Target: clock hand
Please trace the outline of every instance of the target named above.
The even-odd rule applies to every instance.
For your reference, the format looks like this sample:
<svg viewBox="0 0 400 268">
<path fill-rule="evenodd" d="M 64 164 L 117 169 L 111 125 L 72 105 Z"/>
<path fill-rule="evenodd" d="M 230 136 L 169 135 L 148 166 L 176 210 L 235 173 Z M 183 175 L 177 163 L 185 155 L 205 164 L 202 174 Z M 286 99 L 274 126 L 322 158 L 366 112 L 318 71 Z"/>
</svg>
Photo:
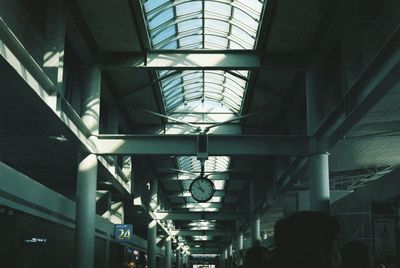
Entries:
<svg viewBox="0 0 400 268">
<path fill-rule="evenodd" d="M 197 188 L 196 186 L 197 189 L 203 192 L 205 191 L 203 189 L 199 184 Z"/>
</svg>

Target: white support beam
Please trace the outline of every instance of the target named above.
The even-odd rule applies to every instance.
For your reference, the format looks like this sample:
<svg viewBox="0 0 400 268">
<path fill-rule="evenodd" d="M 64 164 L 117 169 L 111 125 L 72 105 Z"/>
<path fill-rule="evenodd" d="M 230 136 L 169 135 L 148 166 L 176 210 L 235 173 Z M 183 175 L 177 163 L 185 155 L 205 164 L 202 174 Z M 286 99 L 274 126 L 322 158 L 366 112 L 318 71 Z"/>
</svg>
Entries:
<svg viewBox="0 0 400 268">
<path fill-rule="evenodd" d="M 221 242 L 219 241 L 186 241 L 186 243 L 184 243 L 192 248 L 194 247 L 192 246 L 201 246 L 198 248 L 204 248 L 206 249 L 212 247 L 219 247 L 221 246 Z"/>
<path fill-rule="evenodd" d="M 225 155 L 229 156 L 242 155 L 283 155 L 287 156 L 306 155 L 312 154 L 315 150 L 312 138 L 305 136 L 285 136 L 263 135 L 216 135 L 208 135 L 208 152 L 209 156 L 216 156 Z M 97 153 L 101 155 L 162 155 L 189 156 L 197 154 L 197 135 L 100 135 L 92 137 L 96 144 Z"/>
<path fill-rule="evenodd" d="M 103 52 L 97 56 L 97 62 L 102 69 L 108 69 L 141 68 L 163 70 L 169 69 L 196 70 L 202 69 L 213 70 L 222 70 L 220 69 L 235 70 L 264 69 L 300 69 L 304 68 L 304 55 L 296 54 L 270 53 L 260 56 L 258 52 L 254 50 L 235 50 L 231 51 L 221 50 L 183 50 L 178 52 L 175 50 L 153 50 L 146 53 L 125 53 Z"/>
<path fill-rule="evenodd" d="M 246 212 L 179 212 L 165 211 L 160 212 L 154 212 L 156 219 L 161 220 L 228 220 L 226 221 L 233 220 L 244 220 L 248 219 L 250 214 Z"/>
<path fill-rule="evenodd" d="M 212 247 L 208 247 L 202 248 L 190 247 L 189 251 L 190 251 L 191 254 L 218 254 L 220 252 L 221 248 L 222 247 L 216 246 Z"/>
<path fill-rule="evenodd" d="M 190 253 L 193 254 L 219 254 L 221 250 L 222 249 L 218 249 L 216 250 L 213 248 L 208 249 L 208 248 L 203 249 L 201 248 L 190 248 Z"/>
<path fill-rule="evenodd" d="M 202 203 L 195 203 L 177 204 L 171 204 L 173 210 L 174 209 L 184 208 L 189 209 L 198 209 L 202 211 L 205 209 L 203 208 L 212 209 L 220 209 L 222 208 L 222 204 L 220 203 L 211 203 L 206 202 Z M 191 212 L 193 212 L 192 210 Z"/>
<path fill-rule="evenodd" d="M 167 196 L 167 197 L 171 198 L 182 197 L 190 197 L 192 196 L 190 192 L 188 191 L 181 191 L 177 192 L 169 192 Z M 225 197 L 226 194 L 224 190 L 216 190 L 213 195 L 213 197 Z M 239 192 L 234 192 L 231 194 L 239 194 Z"/>
<path fill-rule="evenodd" d="M 218 229 L 214 230 L 171 230 L 171 234 L 181 236 L 232 236 L 232 232 L 230 230 L 226 229 Z"/>
<path fill-rule="evenodd" d="M 244 170 L 240 170 L 240 172 L 231 172 L 232 174 L 227 173 L 213 174 L 212 174 L 207 177 L 211 179 L 214 181 L 243 181 L 247 182 L 248 181 L 248 177 L 253 175 L 250 171 Z M 156 173 L 159 175 L 159 181 L 168 183 L 169 182 L 177 181 L 192 180 L 201 174 L 200 173 L 194 173 L 193 175 L 180 173 L 178 171 L 174 171 L 170 170 L 172 171 Z"/>
</svg>

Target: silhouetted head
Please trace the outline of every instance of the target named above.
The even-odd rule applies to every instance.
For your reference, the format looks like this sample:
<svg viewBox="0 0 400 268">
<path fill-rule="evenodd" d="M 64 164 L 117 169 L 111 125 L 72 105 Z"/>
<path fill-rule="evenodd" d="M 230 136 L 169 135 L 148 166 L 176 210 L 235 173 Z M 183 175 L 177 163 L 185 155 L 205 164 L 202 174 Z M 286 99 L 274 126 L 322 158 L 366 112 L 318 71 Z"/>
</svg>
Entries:
<svg viewBox="0 0 400 268">
<path fill-rule="evenodd" d="M 275 235 L 274 233 L 277 255 L 285 267 L 329 268 L 335 268 L 339 267 L 341 260 L 340 250 L 337 244 L 337 239 L 340 229 L 339 223 L 331 217 L 321 212 L 308 211 L 304 211 L 292 215 L 285 219 L 279 220 L 275 225 Z"/>
<path fill-rule="evenodd" d="M 244 263 L 244 268 L 256 268 L 267 267 L 268 262 L 271 258 L 270 254 L 267 248 L 260 246 L 254 246 L 249 249 L 246 253 Z"/>
</svg>

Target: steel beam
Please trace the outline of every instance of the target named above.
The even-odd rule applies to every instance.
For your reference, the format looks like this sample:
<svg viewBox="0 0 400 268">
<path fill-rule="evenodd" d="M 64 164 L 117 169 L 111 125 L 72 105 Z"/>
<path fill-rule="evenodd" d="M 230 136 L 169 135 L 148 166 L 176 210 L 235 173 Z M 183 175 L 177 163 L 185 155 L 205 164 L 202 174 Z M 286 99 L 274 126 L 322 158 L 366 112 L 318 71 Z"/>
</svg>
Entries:
<svg viewBox="0 0 400 268">
<path fill-rule="evenodd" d="M 117 69 L 136 68 L 160 70 L 166 70 L 170 69 L 177 70 L 233 70 L 266 69 L 300 69 L 304 68 L 304 55 L 298 54 L 270 53 L 260 54 L 254 50 L 235 50 L 231 51 L 223 50 L 183 50 L 178 52 L 175 50 L 153 50 L 146 53 L 126 53 L 104 52 L 97 55 L 97 62 L 102 69 Z"/>
<path fill-rule="evenodd" d="M 204 248 L 206 249 L 191 247 L 189 251 L 190 251 L 191 254 L 219 254 L 221 250 L 221 248 L 215 249 L 217 248 Z M 203 258 L 202 259 L 203 261 Z"/>
<path fill-rule="evenodd" d="M 193 246 L 191 246 L 189 250 L 190 253 L 193 254 L 211 254 L 215 253 L 216 254 L 220 252 L 221 251 L 221 247 L 219 246 L 206 247 L 202 248 L 202 247 L 197 248 Z"/>
<path fill-rule="evenodd" d="M 233 232 L 229 230 L 219 229 L 215 229 L 217 230 L 172 230 L 169 232 L 173 235 L 184 236 L 232 236 L 233 234 Z"/>
<path fill-rule="evenodd" d="M 213 174 L 207 177 L 215 181 L 248 181 L 248 177 L 254 175 L 250 172 L 241 172 L 237 174 L 222 173 L 220 174 Z M 167 182 L 172 182 L 188 180 L 192 180 L 200 174 L 195 173 L 195 174 L 187 176 L 188 175 L 176 175 L 177 171 L 172 171 L 168 173 L 167 172 L 157 173 L 159 176 L 159 181 L 169 183 Z M 234 173 L 236 172 L 231 172 Z"/>
<path fill-rule="evenodd" d="M 225 155 L 229 156 L 250 155 L 281 155 L 288 156 L 309 155 L 314 153 L 314 144 L 312 138 L 305 136 L 287 136 L 245 135 L 208 135 L 208 155 L 215 156 Z M 148 155 L 189 156 L 197 154 L 197 135 L 98 135 L 93 140 L 95 141 L 98 155 Z"/>
<path fill-rule="evenodd" d="M 167 195 L 167 197 L 171 198 L 182 197 L 190 197 L 191 195 L 192 194 L 188 191 L 178 191 L 174 192 L 169 192 Z M 226 195 L 225 191 L 223 190 L 216 190 L 214 193 L 213 197 L 225 197 Z M 239 194 L 238 192 L 234 192 L 230 194 Z"/>
<path fill-rule="evenodd" d="M 250 218 L 250 214 L 246 212 L 181 212 L 165 211 L 160 212 L 154 212 L 154 215 L 157 220 L 224 220 L 228 221 L 233 220 L 246 220 Z"/>
<path fill-rule="evenodd" d="M 217 247 L 221 246 L 222 243 L 218 241 L 207 240 L 205 241 L 200 241 L 194 240 L 196 241 L 186 241 L 185 244 L 192 247 L 198 245 L 200 246 L 199 249 L 205 248 L 206 249 L 212 247 Z"/>
<path fill-rule="evenodd" d="M 347 134 L 348 131 L 353 127 L 392 89 L 399 85 L 398 75 L 400 72 L 400 28 L 398 28 L 386 41 L 384 47 L 380 50 L 378 54 L 353 85 L 336 105 L 335 108 L 324 121 L 318 130 L 315 136 L 323 142 L 327 151 Z"/>
</svg>

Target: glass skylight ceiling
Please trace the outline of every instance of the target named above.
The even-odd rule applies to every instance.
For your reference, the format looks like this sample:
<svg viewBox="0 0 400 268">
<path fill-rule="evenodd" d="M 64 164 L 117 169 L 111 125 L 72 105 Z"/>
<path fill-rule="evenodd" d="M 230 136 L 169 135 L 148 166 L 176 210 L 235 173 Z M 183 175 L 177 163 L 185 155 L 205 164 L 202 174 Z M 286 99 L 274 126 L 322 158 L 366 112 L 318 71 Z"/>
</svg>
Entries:
<svg viewBox="0 0 400 268">
<path fill-rule="evenodd" d="M 250 50 L 255 49 L 257 41 L 261 14 L 266 0 L 142 0 L 144 14 L 147 24 L 148 36 L 150 37 L 151 49 L 158 50 L 195 50 L 199 49 L 212 50 Z M 248 83 L 249 71 L 199 70 L 178 71 L 174 70 L 156 71 L 167 115 L 186 122 L 209 124 L 225 121 L 238 116 L 242 113 L 243 101 Z M 205 172 L 228 170 L 230 160 L 229 157 L 210 157 L 205 164 Z M 178 168 L 189 171 L 200 171 L 200 162 L 194 157 L 178 157 Z M 166 128 L 166 134 L 195 133 L 193 129 L 185 125 L 175 124 L 175 121 L 168 121 L 172 123 Z M 198 204 L 192 203 L 191 197 L 186 197 L 187 207 L 191 210 L 202 210 L 213 211 L 219 209 L 209 204 Z M 216 190 L 224 190 L 225 180 L 214 180 Z M 183 191 L 188 190 L 191 180 L 182 180 Z"/>
<path fill-rule="evenodd" d="M 254 49 L 256 44 L 261 14 L 265 0 L 147 0 L 143 0 L 143 5 L 148 28 L 152 49 L 216 49 L 221 50 L 242 49 Z M 167 113 L 172 112 L 177 108 L 196 101 L 210 101 L 225 107 L 233 113 L 237 114 L 241 112 L 242 102 L 247 84 L 248 71 L 186 71 L 178 72 L 170 70 L 158 72 Z"/>
<path fill-rule="evenodd" d="M 258 31 L 258 27 L 264 1 L 254 0 L 194 0 L 190 1 L 186 0 L 146 0 L 143 4 L 149 32 L 153 49 L 254 49 Z"/>
<path fill-rule="evenodd" d="M 215 102 L 216 106 L 227 107 L 231 112 L 238 113 L 241 111 L 241 106 L 247 83 L 246 81 L 249 73 L 248 71 L 233 71 L 229 72 L 221 71 L 182 71 L 180 72 L 168 70 L 168 71 L 159 71 L 160 83 L 163 92 L 164 100 L 168 112 L 176 111 L 176 108 L 182 105 L 191 105 L 195 104 L 197 107 L 196 101 L 203 101 Z"/>
</svg>

